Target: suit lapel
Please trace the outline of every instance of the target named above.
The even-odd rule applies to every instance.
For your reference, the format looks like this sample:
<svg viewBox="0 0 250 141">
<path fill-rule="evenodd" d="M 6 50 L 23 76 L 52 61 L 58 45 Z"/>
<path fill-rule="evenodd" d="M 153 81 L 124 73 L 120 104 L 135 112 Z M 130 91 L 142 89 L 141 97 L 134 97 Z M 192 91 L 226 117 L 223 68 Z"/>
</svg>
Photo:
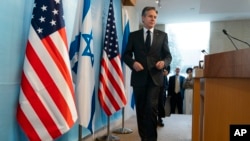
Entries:
<svg viewBox="0 0 250 141">
<path fill-rule="evenodd" d="M 141 50 L 146 54 L 147 54 L 147 50 L 145 44 L 144 38 L 144 34 L 143 27 L 142 29 L 138 31 L 137 38 L 138 43 L 142 45 L 139 45 L 140 48 L 141 46 Z"/>
<path fill-rule="evenodd" d="M 144 36 L 143 27 L 139 32 L 140 35 L 138 37 L 138 41 L 142 43 L 144 45 L 145 45 Z"/>
<path fill-rule="evenodd" d="M 155 46 L 156 43 L 157 45 L 157 41 L 159 33 L 158 30 L 154 30 L 153 35 L 153 40 L 151 46 Z"/>
</svg>

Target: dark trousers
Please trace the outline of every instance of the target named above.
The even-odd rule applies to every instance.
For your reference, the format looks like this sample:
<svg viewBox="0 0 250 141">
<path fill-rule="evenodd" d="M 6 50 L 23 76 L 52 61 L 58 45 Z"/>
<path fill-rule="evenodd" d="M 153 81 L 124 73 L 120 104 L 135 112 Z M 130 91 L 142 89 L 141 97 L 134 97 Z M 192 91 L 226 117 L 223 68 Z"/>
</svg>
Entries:
<svg viewBox="0 0 250 141">
<path fill-rule="evenodd" d="M 160 90 L 160 87 L 152 85 L 146 85 L 148 86 L 140 87 L 133 87 L 134 95 L 135 96 L 136 112 L 138 128 L 138 131 L 141 138 L 141 141 L 157 141 L 157 120 L 158 102 L 158 98 Z"/>
<path fill-rule="evenodd" d="M 177 105 L 178 113 L 179 114 L 183 114 L 183 99 L 180 92 L 179 93 L 175 94 L 177 93 L 172 94 L 171 97 L 170 104 L 171 102 L 171 113 L 173 113 L 174 115 L 175 111 Z"/>
<path fill-rule="evenodd" d="M 166 93 L 164 87 L 161 87 L 160 90 L 160 92 L 158 100 L 158 118 L 162 118 L 165 117 L 165 107 L 164 109 L 165 105 L 166 97 Z"/>
</svg>

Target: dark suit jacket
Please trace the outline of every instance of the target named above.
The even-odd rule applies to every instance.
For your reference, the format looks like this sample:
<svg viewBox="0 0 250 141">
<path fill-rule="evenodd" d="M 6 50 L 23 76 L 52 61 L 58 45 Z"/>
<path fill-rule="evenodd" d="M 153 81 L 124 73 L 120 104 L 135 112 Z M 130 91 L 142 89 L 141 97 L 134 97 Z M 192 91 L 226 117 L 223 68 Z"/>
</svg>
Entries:
<svg viewBox="0 0 250 141">
<path fill-rule="evenodd" d="M 171 97 L 172 94 L 174 94 L 175 88 L 175 82 L 176 78 L 175 80 L 176 75 L 172 75 L 174 76 L 169 77 L 169 82 L 168 93 Z M 182 98 L 184 98 L 184 90 L 183 85 L 185 78 L 185 77 L 180 75 L 179 77 L 180 83 L 180 90 Z"/>
<path fill-rule="evenodd" d="M 147 83 L 147 76 L 150 75 L 153 81 L 156 86 L 162 86 L 163 84 L 163 75 L 162 70 L 158 70 L 155 66 L 157 61 L 161 61 L 160 60 L 164 61 L 166 66 L 170 64 L 172 58 L 168 45 L 168 37 L 166 33 L 156 29 L 154 29 L 153 34 L 153 40 L 149 51 L 147 51 L 147 49 L 145 45 L 144 38 L 143 28 L 141 29 L 130 33 L 127 45 L 122 58 L 126 64 L 130 67 L 132 71 L 131 78 L 131 85 L 134 86 L 145 86 Z M 133 63 L 136 61 L 140 62 L 143 66 L 144 70 L 137 72 L 133 69 Z"/>
</svg>

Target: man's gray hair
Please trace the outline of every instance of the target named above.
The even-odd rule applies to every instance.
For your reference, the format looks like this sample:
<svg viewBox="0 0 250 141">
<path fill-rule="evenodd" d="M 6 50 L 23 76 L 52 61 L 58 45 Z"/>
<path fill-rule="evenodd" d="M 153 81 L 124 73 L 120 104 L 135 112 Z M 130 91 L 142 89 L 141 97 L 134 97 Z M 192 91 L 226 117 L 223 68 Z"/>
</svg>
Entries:
<svg viewBox="0 0 250 141">
<path fill-rule="evenodd" d="M 145 16 L 147 11 L 153 10 L 156 11 L 157 15 L 158 13 L 158 12 L 155 7 L 144 7 L 142 11 L 142 15 L 140 16 Z"/>
</svg>

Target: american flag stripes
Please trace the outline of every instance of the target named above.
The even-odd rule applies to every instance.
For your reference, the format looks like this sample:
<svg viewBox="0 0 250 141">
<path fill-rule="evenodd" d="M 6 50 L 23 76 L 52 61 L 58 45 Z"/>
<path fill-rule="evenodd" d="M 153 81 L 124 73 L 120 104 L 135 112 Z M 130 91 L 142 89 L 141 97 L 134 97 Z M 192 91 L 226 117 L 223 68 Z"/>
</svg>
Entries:
<svg viewBox="0 0 250 141">
<path fill-rule="evenodd" d="M 121 59 L 120 59 L 118 43 L 116 31 L 115 19 L 114 17 L 113 2 L 114 1 L 110 0 L 110 2 L 106 27 L 103 52 L 101 62 L 101 72 L 99 77 L 100 81 L 100 83 L 98 93 L 99 100 L 102 107 L 106 114 L 109 116 L 119 110 L 126 105 L 127 101 L 126 95 L 125 94 L 123 77 L 121 63 Z"/>
<path fill-rule="evenodd" d="M 77 119 L 77 114 L 75 106 L 73 86 L 71 76 L 67 41 L 65 27 L 63 17 L 62 0 L 48 0 L 44 1 L 40 0 L 35 0 L 29 35 L 27 43 L 22 76 L 20 94 L 17 112 L 17 119 L 20 125 L 30 140 L 53 140 L 68 131 L 74 124 Z"/>
<path fill-rule="evenodd" d="M 92 131 L 92 123 L 95 110 L 95 75 L 94 64 L 93 43 L 92 28 L 91 5 L 91 0 L 79 0 L 76 17 L 75 30 L 74 28 L 73 39 L 70 46 L 70 57 L 73 77 L 75 85 L 75 89 L 77 100 L 77 108 L 79 119 L 79 124 Z"/>
</svg>

